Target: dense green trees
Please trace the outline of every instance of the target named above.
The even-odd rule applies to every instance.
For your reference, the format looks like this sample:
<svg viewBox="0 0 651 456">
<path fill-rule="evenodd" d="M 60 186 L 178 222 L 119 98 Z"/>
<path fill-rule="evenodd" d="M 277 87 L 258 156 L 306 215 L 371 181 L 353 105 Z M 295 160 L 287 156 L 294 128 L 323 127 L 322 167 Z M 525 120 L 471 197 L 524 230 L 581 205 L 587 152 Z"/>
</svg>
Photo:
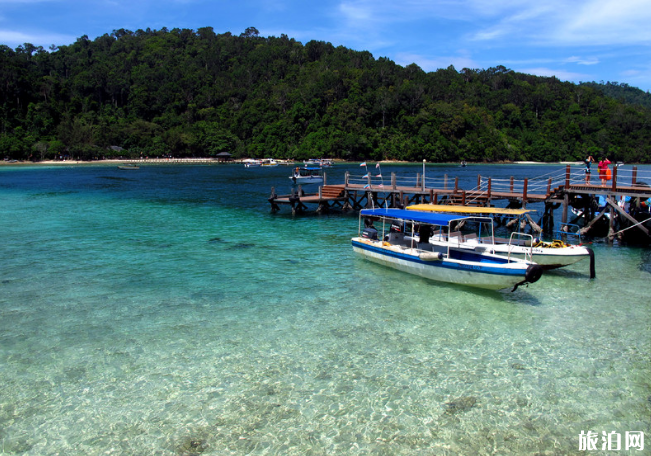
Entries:
<svg viewBox="0 0 651 456">
<path fill-rule="evenodd" d="M 187 29 L 132 31 L 120 29 L 91 41 L 85 35 L 71 45 L 47 50 L 27 44 L 14 49 L 0 45 L 0 155 L 20 159 L 44 159 L 66 154 L 83 159 L 129 154 L 133 156 L 212 156 L 225 151 L 243 156 L 303 159 L 318 156 L 356 160 L 394 159 L 420 161 L 578 160 L 587 154 L 608 154 L 612 160 L 647 162 L 651 160 L 651 95 L 631 87 L 617 84 L 573 84 L 514 72 L 502 66 L 483 70 L 451 67 L 426 74 L 415 63 L 404 68 L 387 59 L 318 41 L 302 44 L 286 36 L 263 38 L 253 26 L 240 35 L 217 34 L 208 26 L 195 31 Z M 119 146 L 125 149 L 116 151 L 108 146 Z"/>
</svg>

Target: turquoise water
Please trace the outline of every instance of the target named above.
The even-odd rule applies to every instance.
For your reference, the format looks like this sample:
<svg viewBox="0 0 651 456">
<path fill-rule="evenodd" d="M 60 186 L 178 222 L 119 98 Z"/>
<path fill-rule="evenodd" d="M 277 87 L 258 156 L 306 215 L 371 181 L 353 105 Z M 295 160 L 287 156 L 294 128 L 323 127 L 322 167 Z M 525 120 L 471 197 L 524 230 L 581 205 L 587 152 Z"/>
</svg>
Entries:
<svg viewBox="0 0 651 456">
<path fill-rule="evenodd" d="M 356 215 L 292 216 L 287 208 L 272 215 L 267 200 L 272 186 L 288 191 L 289 168 L 249 169 L 234 165 L 210 166 L 170 165 L 144 166 L 138 171 L 120 171 L 114 166 L 76 166 L 0 168 L 1 293 L 0 305 L 0 454 L 49 455 L 229 455 L 461 455 L 590 454 L 578 451 L 580 431 L 643 431 L 647 440 L 645 451 L 599 451 L 594 454 L 649 454 L 651 413 L 651 315 L 648 294 L 651 266 L 650 251 L 594 242 L 598 278 L 590 281 L 587 262 L 545 275 L 539 282 L 515 292 L 488 292 L 430 282 L 356 258 L 349 244 L 359 225 Z M 514 168 L 494 166 L 459 168 L 428 167 L 428 173 L 459 173 L 472 184 L 480 174 L 511 174 Z M 522 176 L 542 174 L 559 167 L 518 167 Z M 343 181 L 344 165 L 329 170 L 329 183 Z M 416 173 L 419 167 L 385 166 L 383 172 Z"/>
</svg>

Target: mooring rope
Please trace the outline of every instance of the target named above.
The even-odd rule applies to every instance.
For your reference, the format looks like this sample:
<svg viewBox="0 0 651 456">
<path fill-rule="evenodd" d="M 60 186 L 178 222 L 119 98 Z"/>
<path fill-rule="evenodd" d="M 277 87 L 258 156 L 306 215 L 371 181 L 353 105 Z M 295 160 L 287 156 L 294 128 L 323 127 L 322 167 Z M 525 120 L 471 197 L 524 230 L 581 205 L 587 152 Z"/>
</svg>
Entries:
<svg viewBox="0 0 651 456">
<path fill-rule="evenodd" d="M 651 220 L 651 217 L 643 221 L 637 223 L 629 227 L 623 229 L 614 234 L 615 235 L 616 235 L 642 224 L 650 220 Z"/>
</svg>

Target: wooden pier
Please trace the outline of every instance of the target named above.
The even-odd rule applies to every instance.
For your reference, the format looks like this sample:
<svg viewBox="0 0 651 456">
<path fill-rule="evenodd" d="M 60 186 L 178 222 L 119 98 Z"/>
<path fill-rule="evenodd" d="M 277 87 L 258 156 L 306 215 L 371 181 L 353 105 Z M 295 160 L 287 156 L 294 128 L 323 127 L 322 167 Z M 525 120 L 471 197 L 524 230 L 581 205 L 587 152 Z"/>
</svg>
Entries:
<svg viewBox="0 0 651 456">
<path fill-rule="evenodd" d="M 306 212 L 310 205 L 316 205 L 316 213 L 326 213 L 332 210 L 351 211 L 371 207 L 404 207 L 414 204 L 447 204 L 490 207 L 497 201 L 506 201 L 506 207 L 523 208 L 532 203 L 544 203 L 543 227 L 553 230 L 554 210 L 562 207 L 561 224 L 562 230 L 577 220 L 570 221 L 570 207 L 580 211 L 585 225 L 582 230 L 585 234 L 604 217 L 610 220 L 608 238 L 612 241 L 616 235 L 614 222 L 617 218 L 629 222 L 625 229 L 636 228 L 651 239 L 651 234 L 642 221 L 636 219 L 624 210 L 620 202 L 626 197 L 631 198 L 639 208 L 642 201 L 651 198 L 651 187 L 638 179 L 643 178 L 651 183 L 651 176 L 640 176 L 635 165 L 624 173 L 615 166 L 612 171 L 612 179 L 603 187 L 596 171 L 588 182 L 582 166 L 567 166 L 544 176 L 520 179 L 497 179 L 478 175 L 476 188 L 461 189 L 458 177 L 452 178 L 446 175 L 434 178 L 425 178 L 418 172 L 415 176 L 397 178 L 395 173 L 391 174 L 390 183 L 386 184 L 373 176 L 356 176 L 346 172 L 344 184 L 327 185 L 327 176 L 324 176 L 324 183 L 315 193 L 306 193 L 299 187 L 288 195 L 276 196 L 274 188 L 269 199 L 272 211 L 279 211 L 281 205 L 290 205 L 293 214 Z M 604 196 L 608 204 L 595 216 L 594 200 L 599 195 Z"/>
</svg>

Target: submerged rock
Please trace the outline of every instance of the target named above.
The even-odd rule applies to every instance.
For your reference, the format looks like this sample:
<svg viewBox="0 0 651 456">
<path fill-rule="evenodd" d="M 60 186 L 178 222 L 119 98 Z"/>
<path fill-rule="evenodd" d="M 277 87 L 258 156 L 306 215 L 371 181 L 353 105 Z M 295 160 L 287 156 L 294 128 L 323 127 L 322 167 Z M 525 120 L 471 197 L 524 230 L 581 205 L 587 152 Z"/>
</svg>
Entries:
<svg viewBox="0 0 651 456">
<path fill-rule="evenodd" d="M 451 415 L 462 412 L 465 412 L 469 410 L 476 404 L 477 400 L 475 397 L 469 396 L 465 396 L 452 400 L 454 401 L 447 402 L 445 405 L 446 408 L 445 413 Z"/>
<path fill-rule="evenodd" d="M 204 452 L 207 448 L 205 442 L 202 440 L 191 438 L 187 438 L 189 439 L 185 439 L 177 449 L 177 453 L 182 456 L 198 456 Z"/>
<path fill-rule="evenodd" d="M 245 249 L 250 248 L 255 246 L 255 244 L 249 243 L 238 243 L 228 248 L 228 250 L 243 249 Z"/>
</svg>

